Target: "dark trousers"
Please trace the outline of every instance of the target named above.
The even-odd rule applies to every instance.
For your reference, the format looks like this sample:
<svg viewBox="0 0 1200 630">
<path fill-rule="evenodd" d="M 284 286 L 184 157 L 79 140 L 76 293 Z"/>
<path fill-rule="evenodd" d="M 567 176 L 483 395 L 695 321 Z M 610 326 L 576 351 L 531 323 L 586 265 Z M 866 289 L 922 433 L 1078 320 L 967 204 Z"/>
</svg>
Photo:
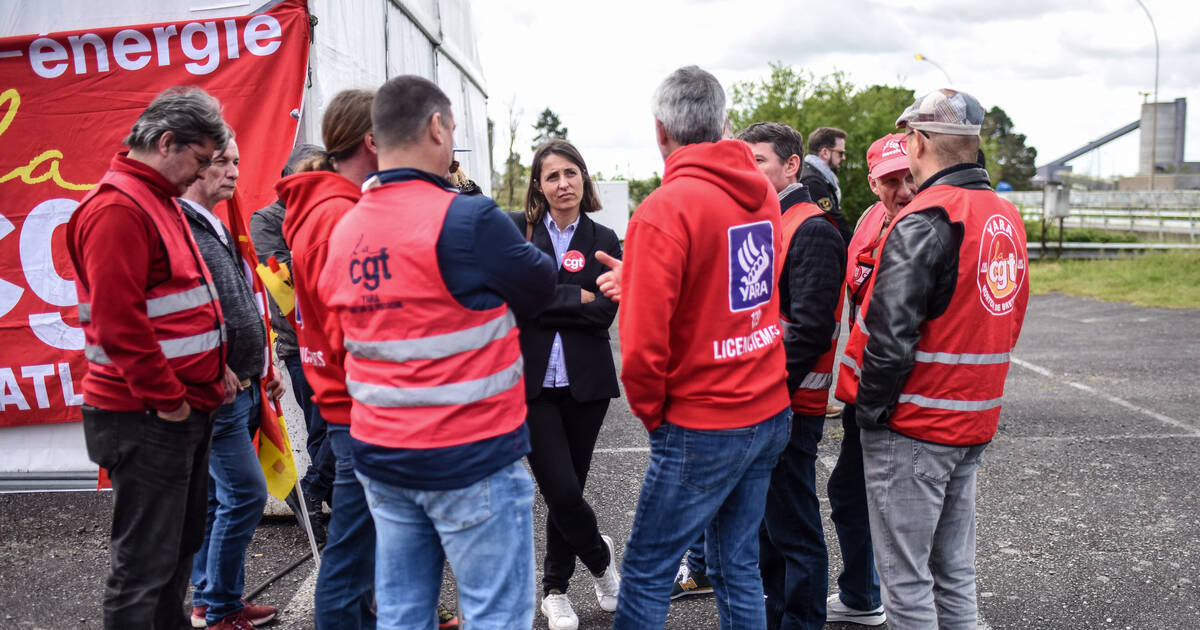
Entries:
<svg viewBox="0 0 1200 630">
<path fill-rule="evenodd" d="M 794 415 L 788 444 L 772 472 L 760 538 L 760 568 L 766 600 L 767 628 L 771 630 L 820 630 L 825 625 L 828 561 L 815 482 L 815 467 L 818 445 L 822 436 L 824 417 Z"/>
<path fill-rule="evenodd" d="M 581 402 L 572 399 L 568 388 L 543 388 L 539 396 L 528 402 L 527 424 L 530 430 L 531 450 L 527 458 L 540 492 L 548 507 L 546 531 L 546 550 L 543 572 L 543 593 L 555 590 L 565 593 L 575 568 L 575 557 L 579 558 L 593 575 L 603 574 L 609 563 L 609 553 L 601 537 L 594 512 L 582 495 L 595 445 L 610 399 Z"/>
<path fill-rule="evenodd" d="M 838 459 L 828 481 L 827 490 L 831 508 L 831 519 L 837 534 L 843 562 L 843 568 L 837 579 L 842 603 L 851 608 L 862 610 L 873 610 L 882 604 L 879 577 L 875 569 L 863 464 L 863 454 L 854 404 L 846 404 L 842 416 L 844 435 Z"/>
<path fill-rule="evenodd" d="M 313 392 L 303 372 L 301 358 L 297 355 L 283 358 L 290 377 L 293 393 L 304 414 L 307 431 L 306 450 L 310 459 L 310 464 L 301 481 L 302 488 L 307 499 L 317 504 L 322 501 L 332 504 L 330 497 L 335 478 L 336 459 L 326 437 L 327 425 L 317 405 L 312 398 Z"/>
<path fill-rule="evenodd" d="M 173 630 L 190 627 L 183 605 L 193 556 L 200 547 L 204 537 L 208 483 L 208 453 L 212 425 L 211 414 L 196 412 L 182 422 L 168 422 L 149 412 L 115 412 L 83 406 L 84 435 L 90 459 L 107 470 L 112 483 L 114 501 L 110 551 L 111 564 L 104 597 L 104 627 L 108 630 L 146 629 Z"/>
</svg>

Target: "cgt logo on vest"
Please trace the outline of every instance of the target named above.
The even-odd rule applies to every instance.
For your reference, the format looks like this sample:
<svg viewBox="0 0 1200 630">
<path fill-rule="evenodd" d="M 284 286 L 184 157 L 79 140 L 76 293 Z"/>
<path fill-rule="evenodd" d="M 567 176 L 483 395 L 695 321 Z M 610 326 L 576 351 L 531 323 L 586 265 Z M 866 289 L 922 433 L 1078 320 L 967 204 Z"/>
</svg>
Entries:
<svg viewBox="0 0 1200 630">
<path fill-rule="evenodd" d="M 350 279 L 355 284 L 362 283 L 367 290 L 373 291 L 378 288 L 382 279 L 392 279 L 387 262 L 389 258 L 385 247 L 375 252 L 367 250 L 361 253 L 368 254 L 351 260 L 349 266 Z"/>
<path fill-rule="evenodd" d="M 1000 215 L 994 215 L 986 221 L 981 239 L 977 281 L 983 306 L 993 315 L 1005 315 L 1012 311 L 1019 288 L 1025 280 L 1027 265 L 1025 248 L 1017 242 L 1023 240 L 1010 220 Z"/>
</svg>

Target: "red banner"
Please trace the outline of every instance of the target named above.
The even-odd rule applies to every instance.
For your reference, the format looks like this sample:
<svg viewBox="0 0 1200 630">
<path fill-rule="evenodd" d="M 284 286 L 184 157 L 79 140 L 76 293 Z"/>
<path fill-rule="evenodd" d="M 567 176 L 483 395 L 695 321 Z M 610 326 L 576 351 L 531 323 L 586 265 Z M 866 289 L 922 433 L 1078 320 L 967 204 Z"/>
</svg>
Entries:
<svg viewBox="0 0 1200 630">
<path fill-rule="evenodd" d="M 87 368 L 77 314 L 74 275 L 65 245 L 65 225 L 84 194 L 103 174 L 139 114 L 160 90 L 177 85 L 199 85 L 222 102 L 224 117 L 235 132 L 241 156 L 239 194 L 251 211 L 274 201 L 273 186 L 291 150 L 299 122 L 291 114 L 302 106 L 310 29 L 304 0 L 287 0 L 263 14 L 218 19 L 109 28 L 0 39 L 0 201 L 0 392 L 0 427 L 79 420 L 82 401 L 80 382 Z"/>
</svg>

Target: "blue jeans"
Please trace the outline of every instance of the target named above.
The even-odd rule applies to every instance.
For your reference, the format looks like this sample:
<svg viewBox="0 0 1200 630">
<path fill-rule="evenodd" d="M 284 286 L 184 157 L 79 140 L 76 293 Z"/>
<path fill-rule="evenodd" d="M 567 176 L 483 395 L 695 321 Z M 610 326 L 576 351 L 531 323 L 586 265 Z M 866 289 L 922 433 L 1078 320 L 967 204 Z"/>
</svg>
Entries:
<svg viewBox="0 0 1200 630">
<path fill-rule="evenodd" d="M 255 529 L 262 516 L 268 493 L 262 469 L 248 433 L 248 424 L 251 418 L 259 414 L 261 404 L 258 385 L 238 392 L 233 401 L 220 407 L 215 414 L 209 460 L 209 480 L 207 524 L 202 548 L 194 555 L 191 579 L 194 586 L 193 605 L 209 605 L 206 620 L 211 625 L 243 608 L 244 572 L 245 551 L 253 537 Z"/>
<path fill-rule="evenodd" d="M 306 450 L 310 459 L 310 464 L 301 482 L 305 497 L 314 502 L 330 502 L 330 495 L 336 472 L 336 459 L 326 437 L 327 424 L 320 412 L 318 405 L 312 400 L 313 392 L 304 375 L 301 358 L 297 355 L 283 358 L 291 380 L 292 391 L 304 414 L 307 431 Z"/>
<path fill-rule="evenodd" d="M 760 567 L 766 599 L 767 627 L 772 630 L 821 630 L 825 624 L 828 581 L 828 559 L 816 487 L 816 462 L 818 445 L 823 433 L 824 416 L 798 416 L 793 416 L 789 442 L 771 476 L 760 539 Z"/>
<path fill-rule="evenodd" d="M 721 628 L 765 629 L 765 614 L 762 585 L 758 567 L 758 531 L 762 521 L 770 475 L 788 440 L 791 413 L 788 409 L 759 423 L 743 428 L 723 430 L 692 430 L 665 422 L 650 433 L 650 462 L 645 475 L 631 532 L 624 553 L 619 601 L 613 624 L 614 630 L 642 630 L 664 627 L 674 575 L 680 556 L 703 532 L 705 536 L 707 569 L 717 597 Z"/>
<path fill-rule="evenodd" d="M 375 561 L 375 529 L 363 489 L 354 473 L 352 448 L 348 425 L 328 423 L 326 437 L 336 458 L 336 473 L 327 542 L 324 548 L 315 591 L 315 625 L 317 630 L 373 630 L 376 626 L 376 617 L 373 612 Z"/>
<path fill-rule="evenodd" d="M 447 558 L 455 575 L 464 622 L 472 630 L 530 630 L 536 605 L 532 517 L 533 482 L 519 459 L 473 485 L 453 490 L 417 490 L 384 483 L 359 475 L 367 494 L 377 533 L 376 579 L 380 628 L 391 630 L 426 630 L 436 627 L 436 607 L 442 581 L 443 565 Z"/>
<path fill-rule="evenodd" d="M 705 543 L 703 530 L 698 539 L 691 544 L 687 551 L 686 562 L 691 573 L 707 573 L 707 564 L 705 560 Z"/>
<path fill-rule="evenodd" d="M 883 585 L 883 603 L 890 627 L 898 630 L 936 628 L 943 630 L 975 630 L 978 617 L 974 564 L 976 537 L 975 509 L 976 473 L 985 445 L 964 447 L 940 445 L 916 440 L 889 430 L 861 430 L 871 528 L 876 562 Z"/>
<path fill-rule="evenodd" d="M 837 579 L 840 598 L 843 604 L 856 610 L 874 610 L 882 604 L 879 579 L 874 563 L 864 474 L 862 449 L 854 404 L 846 404 L 842 414 L 843 436 L 838 459 L 829 477 L 827 491 L 831 509 L 831 519 L 835 528 L 841 552 L 843 567 Z"/>
</svg>

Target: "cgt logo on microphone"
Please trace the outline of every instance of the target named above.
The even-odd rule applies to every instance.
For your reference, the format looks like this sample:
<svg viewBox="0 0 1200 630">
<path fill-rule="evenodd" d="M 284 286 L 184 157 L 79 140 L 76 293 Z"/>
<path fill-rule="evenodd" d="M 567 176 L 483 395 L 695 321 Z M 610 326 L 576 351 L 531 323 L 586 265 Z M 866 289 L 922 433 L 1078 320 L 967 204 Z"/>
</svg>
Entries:
<svg viewBox="0 0 1200 630">
<path fill-rule="evenodd" d="M 731 227 L 728 231 L 729 265 L 729 289 L 730 311 L 739 312 L 758 307 L 771 299 L 774 287 L 775 270 L 773 242 L 773 225 L 768 221 Z"/>
</svg>

